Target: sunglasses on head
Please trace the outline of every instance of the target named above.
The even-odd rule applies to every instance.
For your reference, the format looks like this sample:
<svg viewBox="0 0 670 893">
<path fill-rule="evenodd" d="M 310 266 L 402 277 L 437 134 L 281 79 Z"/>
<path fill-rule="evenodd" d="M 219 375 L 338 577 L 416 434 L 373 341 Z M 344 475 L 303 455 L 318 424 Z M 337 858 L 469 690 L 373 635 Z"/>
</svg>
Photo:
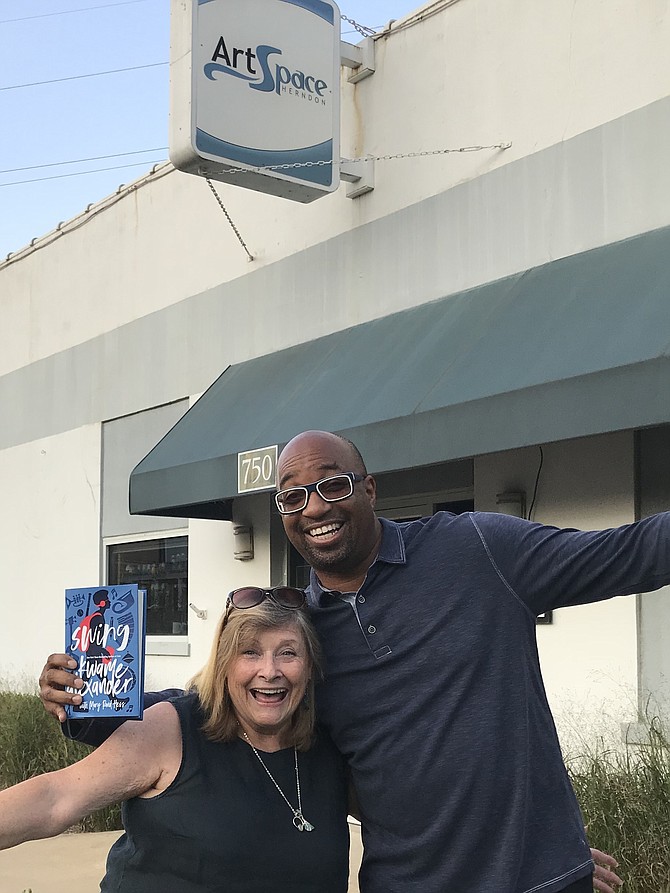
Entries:
<svg viewBox="0 0 670 893">
<path fill-rule="evenodd" d="M 239 609 L 247 609 L 260 605 L 265 599 L 269 599 L 279 606 L 284 608 L 297 609 L 302 608 L 307 601 L 303 590 L 287 586 L 280 586 L 267 589 L 256 587 L 244 587 L 233 590 L 228 596 L 228 604 Z"/>
</svg>

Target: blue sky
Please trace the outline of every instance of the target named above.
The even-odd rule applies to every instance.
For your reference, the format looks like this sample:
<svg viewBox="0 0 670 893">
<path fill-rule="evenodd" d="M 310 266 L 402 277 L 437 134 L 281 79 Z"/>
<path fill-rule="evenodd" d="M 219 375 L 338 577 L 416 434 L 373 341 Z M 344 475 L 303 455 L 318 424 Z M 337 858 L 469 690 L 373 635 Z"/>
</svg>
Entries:
<svg viewBox="0 0 670 893">
<path fill-rule="evenodd" d="M 112 192 L 121 184 L 130 182 L 167 157 L 169 84 L 169 0 L 23 0 L 22 4 L 4 2 L 0 11 L 0 176 L 0 259 L 20 248 Z M 342 14 L 375 29 L 421 5 L 417 0 L 340 0 Z M 361 36 L 343 21 L 342 39 L 357 43 Z"/>
</svg>

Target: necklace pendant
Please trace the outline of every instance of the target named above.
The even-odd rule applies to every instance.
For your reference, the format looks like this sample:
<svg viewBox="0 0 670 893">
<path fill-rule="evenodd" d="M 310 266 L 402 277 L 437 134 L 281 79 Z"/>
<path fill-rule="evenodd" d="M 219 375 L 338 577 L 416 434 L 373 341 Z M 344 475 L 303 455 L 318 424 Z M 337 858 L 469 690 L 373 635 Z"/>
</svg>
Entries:
<svg viewBox="0 0 670 893">
<path fill-rule="evenodd" d="M 310 832 L 314 830 L 314 826 L 310 823 L 303 817 L 301 813 L 296 811 L 295 815 L 294 813 L 293 823 L 297 830 Z"/>
<path fill-rule="evenodd" d="M 314 826 L 305 819 L 301 811 L 302 810 L 298 762 L 298 751 L 294 745 L 294 757 L 296 788 L 298 807 L 294 808 L 264 762 L 258 751 L 251 742 L 245 730 L 242 730 L 242 736 L 250 746 L 254 754 L 277 790 L 289 808 L 293 813 L 293 817 L 292 821 L 295 828 L 301 832 L 305 831 L 310 832 L 315 830 Z"/>
</svg>

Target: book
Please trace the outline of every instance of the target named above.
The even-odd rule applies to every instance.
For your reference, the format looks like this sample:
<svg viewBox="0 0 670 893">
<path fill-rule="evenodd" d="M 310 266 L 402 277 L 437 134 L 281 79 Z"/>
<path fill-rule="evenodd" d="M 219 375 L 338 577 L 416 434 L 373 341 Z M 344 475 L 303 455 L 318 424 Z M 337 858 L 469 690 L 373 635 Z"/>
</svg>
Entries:
<svg viewBox="0 0 670 893">
<path fill-rule="evenodd" d="M 137 584 L 124 584 L 115 586 L 74 588 L 65 590 L 65 624 L 66 652 L 78 662 L 74 672 L 85 682 L 83 688 L 77 691 L 83 696 L 81 705 L 66 705 L 66 714 L 70 719 L 114 717 L 128 719 L 142 719 L 143 708 L 146 610 L 146 591 L 138 588 Z"/>
</svg>

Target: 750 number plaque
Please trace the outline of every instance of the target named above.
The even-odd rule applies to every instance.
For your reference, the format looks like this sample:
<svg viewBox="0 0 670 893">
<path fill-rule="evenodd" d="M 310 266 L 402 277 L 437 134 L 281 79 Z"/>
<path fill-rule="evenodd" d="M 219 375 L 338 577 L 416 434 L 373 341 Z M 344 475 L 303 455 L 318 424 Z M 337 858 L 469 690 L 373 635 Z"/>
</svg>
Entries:
<svg viewBox="0 0 670 893">
<path fill-rule="evenodd" d="M 277 460 L 277 445 L 238 453 L 238 489 L 239 493 L 275 488 Z"/>
</svg>

